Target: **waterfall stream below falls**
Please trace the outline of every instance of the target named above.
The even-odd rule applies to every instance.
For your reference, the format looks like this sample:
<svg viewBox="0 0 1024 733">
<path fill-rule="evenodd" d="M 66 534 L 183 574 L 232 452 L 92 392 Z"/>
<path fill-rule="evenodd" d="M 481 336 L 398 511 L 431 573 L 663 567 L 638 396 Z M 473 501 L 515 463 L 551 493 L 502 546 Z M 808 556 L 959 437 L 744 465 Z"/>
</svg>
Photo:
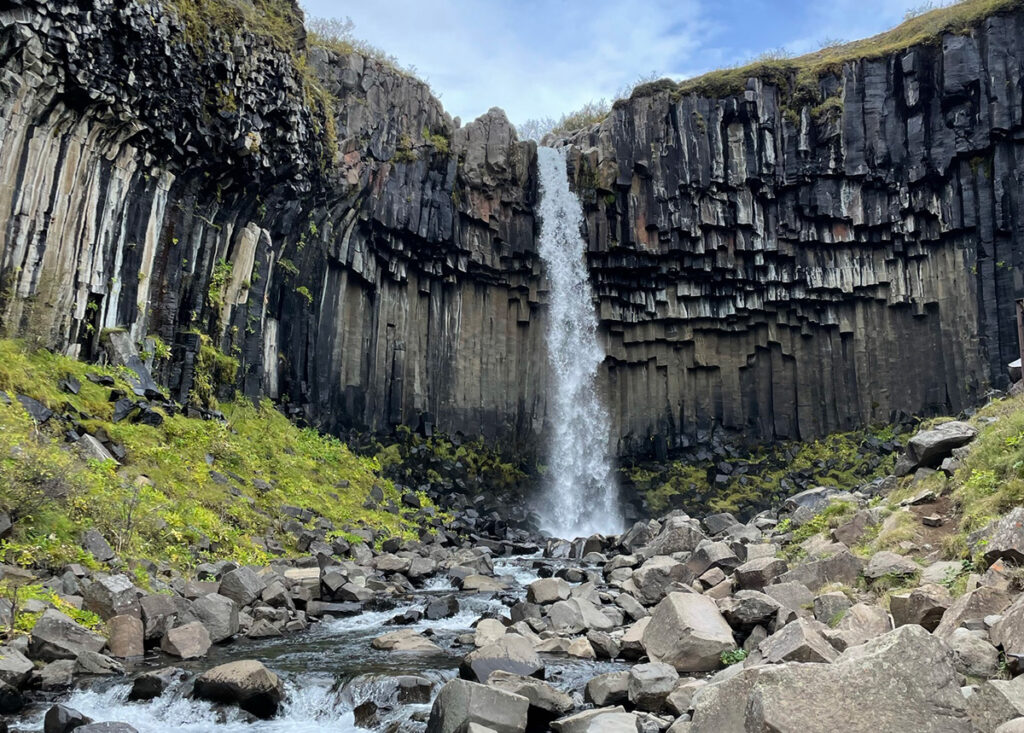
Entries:
<svg viewBox="0 0 1024 733">
<path fill-rule="evenodd" d="M 622 531 L 623 521 L 609 448 L 610 423 L 596 389 L 596 375 L 605 355 L 597 336 L 597 320 L 586 260 L 586 244 L 581 235 L 582 211 L 578 198 L 569 188 L 565 155 L 559 150 L 540 146 L 538 153 L 540 200 L 537 209 L 540 220 L 539 250 L 549 285 L 549 316 L 547 344 L 550 369 L 549 394 L 551 433 L 547 458 L 548 469 L 544 511 L 545 530 L 557 536 L 569 538 L 597 533 L 612 534 Z"/>
</svg>

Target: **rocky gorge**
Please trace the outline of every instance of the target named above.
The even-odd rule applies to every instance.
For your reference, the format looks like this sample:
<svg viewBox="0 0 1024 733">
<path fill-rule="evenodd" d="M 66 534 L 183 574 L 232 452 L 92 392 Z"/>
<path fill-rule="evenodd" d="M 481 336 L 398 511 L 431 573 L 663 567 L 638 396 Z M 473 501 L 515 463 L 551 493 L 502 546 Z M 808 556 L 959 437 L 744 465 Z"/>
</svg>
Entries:
<svg viewBox="0 0 1024 733">
<path fill-rule="evenodd" d="M 180 399 L 189 392 L 201 333 L 242 362 L 235 383 L 248 395 L 267 395 L 325 430 L 423 428 L 502 438 L 529 449 L 550 426 L 543 337 L 547 291 L 536 248 L 536 152 L 497 109 L 465 125 L 449 117 L 426 85 L 383 62 L 307 41 L 297 6 L 268 0 L 236 7 L 237 19 L 202 15 L 202 2 L 18 2 L 2 13 L 3 102 L 0 111 L 2 306 L 6 330 L 66 353 L 94 356 L 104 329 L 125 327 L 135 340 L 154 334 L 173 346 L 176 357 L 160 376 Z M 597 125 L 554 142 L 569 147 L 571 178 L 585 205 L 589 263 L 606 354 L 599 378 L 612 423 L 611 444 L 620 455 L 686 446 L 717 427 L 757 440 L 811 438 L 908 413 L 953 413 L 979 400 L 989 387 L 1006 388 L 1003 365 L 1016 356 L 1013 300 L 1021 293 L 1016 235 L 1021 13 L 1008 1 L 950 31 L 898 50 L 833 64 L 807 82 L 797 67 L 757 71 L 735 86 L 646 84 Z"/>
<path fill-rule="evenodd" d="M 511 733 L 523 731 L 948 731 L 1008 733 L 1024 729 L 1024 382 L 1020 381 L 1014 301 L 1023 289 L 1018 241 L 1024 6 L 1017 0 L 970 0 L 926 13 L 874 38 L 686 80 L 642 83 L 595 122 L 533 141 L 522 140 L 499 108 L 465 124 L 450 117 L 427 85 L 371 49 L 308 31 L 295 0 L 9 0 L 0 14 L 0 733 L 350 730 Z M 562 526 L 536 494 L 541 482 L 556 493 L 589 470 L 589 494 L 571 496 L 578 522 Z M 559 465 L 542 452 L 556 437 L 577 451 Z M 548 361 L 578 362 L 559 392 Z M 587 527 L 583 537 L 557 537 L 559 526 Z"/>
</svg>

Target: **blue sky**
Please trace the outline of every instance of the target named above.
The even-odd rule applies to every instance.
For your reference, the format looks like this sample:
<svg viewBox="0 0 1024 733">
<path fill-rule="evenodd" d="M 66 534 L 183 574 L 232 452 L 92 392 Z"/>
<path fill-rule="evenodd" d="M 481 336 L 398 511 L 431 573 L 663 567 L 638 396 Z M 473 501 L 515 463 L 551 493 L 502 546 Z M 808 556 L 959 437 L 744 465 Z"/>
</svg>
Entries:
<svg viewBox="0 0 1024 733">
<path fill-rule="evenodd" d="M 654 72 L 679 79 L 753 58 L 765 50 L 783 47 L 796 54 L 816 49 L 825 38 L 851 40 L 875 34 L 900 23 L 907 8 L 921 5 L 921 0 L 618 0 L 433 0 L 371 0 L 357 3 L 326 0 L 303 0 L 308 15 L 351 18 L 356 24 L 356 35 L 386 50 L 427 80 L 450 114 L 467 122 L 494 106 L 503 107 L 513 123 L 544 116 L 556 117 L 594 99 L 609 98 L 638 77 Z"/>
</svg>

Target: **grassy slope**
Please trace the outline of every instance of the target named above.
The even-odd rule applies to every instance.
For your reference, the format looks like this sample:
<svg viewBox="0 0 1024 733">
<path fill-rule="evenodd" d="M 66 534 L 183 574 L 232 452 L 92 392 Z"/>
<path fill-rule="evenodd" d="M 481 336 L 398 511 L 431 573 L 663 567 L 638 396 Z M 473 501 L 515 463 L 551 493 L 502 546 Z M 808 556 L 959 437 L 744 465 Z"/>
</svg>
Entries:
<svg viewBox="0 0 1024 733">
<path fill-rule="evenodd" d="M 18 402 L 0 405 L 0 507 L 19 513 L 13 539 L 0 544 L 0 560 L 19 564 L 59 566 L 70 561 L 91 562 L 78 545 L 79 532 L 88 527 L 98 527 L 124 557 L 147 558 L 185 567 L 204 560 L 190 549 L 205 536 L 215 545 L 209 556 L 264 563 L 268 558 L 257 540 L 274 533 L 292 552 L 291 537 L 274 532 L 284 503 L 308 509 L 332 521 L 340 535 L 345 527 L 369 526 L 389 535 L 411 536 L 415 528 L 408 516 L 362 507 L 371 487 L 378 484 L 387 498 L 398 503 L 399 495 L 392 483 L 381 478 L 377 459 L 354 456 L 340 441 L 294 425 L 267 403 L 256 406 L 242 400 L 221 405 L 227 424 L 169 415 L 160 428 L 123 421 L 114 425 L 108 389 L 89 382 L 84 375 L 91 372 L 119 377 L 119 387 L 128 391 L 116 370 L 99 368 L 42 351 L 30 353 L 17 341 L 0 341 L 0 389 L 30 396 L 57 410 L 66 404 L 81 415 L 80 422 L 95 434 L 102 429 L 127 449 L 127 459 L 120 468 L 111 462 L 83 461 L 68 449 L 56 421 L 37 427 Z M 56 385 L 66 375 L 75 376 L 82 384 L 80 395 L 66 394 Z M 218 484 L 211 471 L 236 474 L 240 479 Z M 253 488 L 254 478 L 269 482 L 274 488 L 262 493 Z M 40 501 L 40 490 L 55 496 Z"/>
</svg>

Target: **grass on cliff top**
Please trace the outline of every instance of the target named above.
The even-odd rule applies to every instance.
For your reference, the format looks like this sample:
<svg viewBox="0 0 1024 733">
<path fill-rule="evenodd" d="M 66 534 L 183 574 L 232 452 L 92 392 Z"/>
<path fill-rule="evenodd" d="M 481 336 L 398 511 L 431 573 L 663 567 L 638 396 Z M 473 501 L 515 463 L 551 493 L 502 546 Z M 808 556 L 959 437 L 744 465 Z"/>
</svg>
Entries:
<svg viewBox="0 0 1024 733">
<path fill-rule="evenodd" d="M 789 58 L 770 55 L 747 65 L 715 71 L 678 83 L 675 88 L 675 95 L 694 94 L 716 98 L 742 93 L 749 78 L 755 77 L 777 85 L 785 91 L 793 83 L 793 93 L 810 96 L 807 102 L 817 97 L 817 82 L 822 75 L 838 73 L 845 62 L 877 58 L 901 51 L 916 45 L 937 43 L 943 34 L 967 32 L 988 16 L 1024 6 L 1024 0 L 964 0 L 953 5 L 937 8 L 908 19 L 897 27 L 869 38 L 831 46 L 803 56 Z M 634 96 L 646 96 L 657 90 L 659 82 L 636 89 Z"/>
<path fill-rule="evenodd" d="M 14 536 L 0 544 L 0 561 L 27 566 L 59 567 L 69 562 L 95 563 L 78 545 L 81 531 L 95 526 L 122 557 L 163 561 L 185 568 L 209 558 L 225 558 L 250 563 L 264 563 L 270 560 L 260 541 L 273 535 L 294 553 L 294 538 L 278 531 L 282 505 L 298 506 L 330 520 L 336 528 L 329 536 L 346 534 L 345 528 L 370 527 L 385 535 L 413 537 L 416 529 L 405 508 L 396 513 L 362 507 L 371 488 L 376 485 L 397 505 L 400 497 L 392 482 L 382 479 L 377 459 L 356 456 L 339 440 L 294 425 L 266 401 L 256 405 L 243 400 L 221 404 L 227 423 L 168 415 L 159 427 L 123 421 L 113 424 L 109 390 L 87 381 L 85 372 L 113 375 L 125 389 L 118 370 L 97 367 L 43 351 L 29 352 L 17 341 L 1 340 L 0 345 L 0 389 L 33 397 L 55 410 L 81 412 L 80 421 L 93 435 L 104 431 L 128 452 L 123 466 L 110 461 L 84 460 L 67 445 L 55 419 L 38 426 L 17 400 L 0 404 L 0 508 L 15 516 Z M 83 383 L 79 395 L 66 394 L 56 384 L 68 373 Z M 271 488 L 257 491 L 255 481 L 265 481 Z M 209 541 L 210 551 L 193 551 Z"/>
</svg>

